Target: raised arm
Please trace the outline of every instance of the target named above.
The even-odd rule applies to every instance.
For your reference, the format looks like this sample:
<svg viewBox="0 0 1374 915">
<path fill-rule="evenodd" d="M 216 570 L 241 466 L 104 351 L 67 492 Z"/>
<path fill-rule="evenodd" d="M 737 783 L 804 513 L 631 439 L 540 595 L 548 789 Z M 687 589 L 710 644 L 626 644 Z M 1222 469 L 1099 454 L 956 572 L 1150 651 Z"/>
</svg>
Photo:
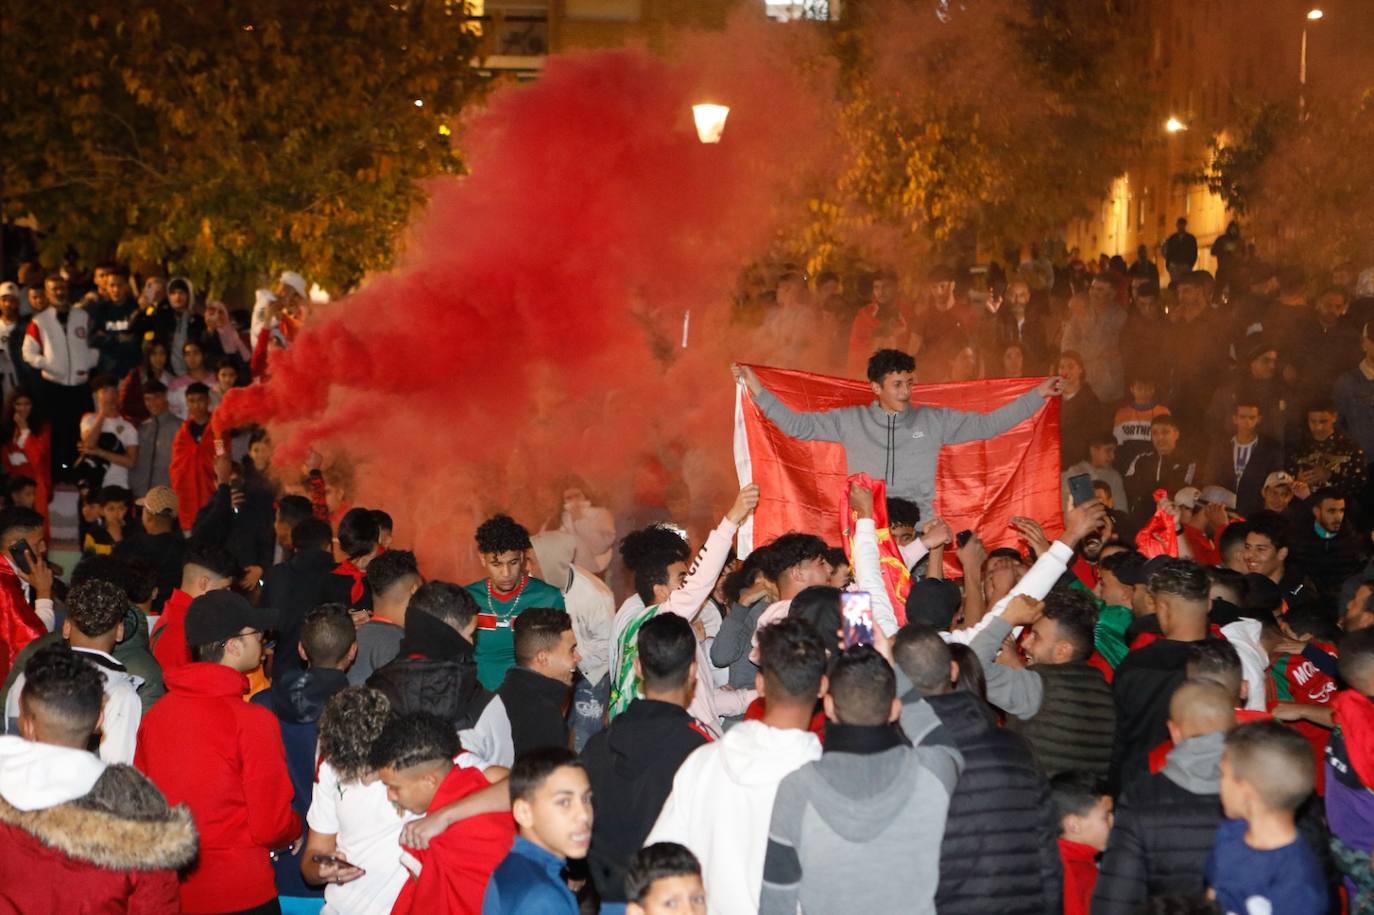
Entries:
<svg viewBox="0 0 1374 915">
<path fill-rule="evenodd" d="M 1048 398 L 1062 393 L 1063 380 L 1057 377 L 1048 378 L 1035 389 L 993 411 L 986 413 L 960 411 L 949 409 L 940 409 L 941 439 L 944 444 L 954 444 L 991 438 L 1012 428 L 1036 413 Z"/>
<path fill-rule="evenodd" d="M 733 537 L 738 528 L 753 512 L 759 501 L 759 487 L 754 483 L 742 489 L 720 525 L 710 534 L 691 571 L 681 588 L 677 589 L 661 607 L 660 612 L 672 613 L 690 620 L 694 619 L 713 590 L 728 557 Z"/>
<path fill-rule="evenodd" d="M 1011 633 L 1014 626 L 1031 625 L 1043 612 L 1043 602 L 1026 596 L 1020 596 L 1010 602 L 1001 616 L 991 618 L 969 645 L 984 667 L 987 681 L 988 701 L 1009 714 L 1024 720 L 1034 717 L 1040 709 L 1043 701 L 1043 679 L 1033 670 L 996 663 L 996 658 L 1003 643 Z"/>
<path fill-rule="evenodd" d="M 1067 569 L 1078 543 L 1091 532 L 1102 526 L 1106 510 L 1100 501 L 1094 500 L 1077 507 L 1067 514 L 1064 534 L 1039 556 L 1035 564 L 1016 584 L 1009 593 L 995 604 L 976 626 L 943 634 L 946 641 L 970 644 L 991 621 L 1002 614 L 1011 600 L 1020 595 L 1026 595 L 1037 600 L 1042 600 Z"/>
<path fill-rule="evenodd" d="M 794 411 L 787 407 L 760 382 L 752 368 L 734 363 L 732 370 L 736 381 L 744 384 L 765 416 L 790 437 L 803 440 L 839 442 L 841 438 L 836 410 L 816 413 Z"/>
<path fill-rule="evenodd" d="M 852 560 L 855 580 L 861 589 L 871 594 L 874 622 L 887 636 L 894 636 L 899 628 L 892 601 L 882 575 L 880 554 L 873 515 L 874 505 L 872 492 L 857 483 L 851 483 L 849 497 L 850 506 L 858 515 L 855 527 Z"/>
</svg>

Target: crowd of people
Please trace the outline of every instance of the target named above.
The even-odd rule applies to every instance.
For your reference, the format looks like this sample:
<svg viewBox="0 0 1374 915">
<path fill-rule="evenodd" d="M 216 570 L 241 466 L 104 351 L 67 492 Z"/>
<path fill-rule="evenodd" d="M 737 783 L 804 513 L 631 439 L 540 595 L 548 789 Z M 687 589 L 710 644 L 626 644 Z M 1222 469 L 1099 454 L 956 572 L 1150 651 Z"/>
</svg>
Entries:
<svg viewBox="0 0 1374 915">
<path fill-rule="evenodd" d="M 847 298 L 837 277 L 782 270 L 761 315 L 740 315 L 786 337 L 820 314 L 851 328 L 831 357 L 872 382 L 872 404 L 813 414 L 789 410 L 746 365 L 733 370 L 766 417 L 787 435 L 842 444 L 851 475 L 844 516 L 824 530 L 791 531 L 739 557 L 735 537 L 768 494 L 745 484 L 701 544 L 671 522 L 625 530 L 576 485 L 550 520 L 493 515 L 472 534 L 484 576 L 465 585 L 430 575 L 384 507 L 360 507 L 315 454 L 301 468 L 273 468 L 267 432 L 216 425 L 218 398 L 258 377 L 309 317 L 306 281 L 288 271 L 246 311 L 196 303 L 193 284 L 99 267 L 86 291 L 61 273 L 0 285 L 5 505 L 0 511 L 0 647 L 5 735 L 0 737 L 0 899 L 15 912 L 646 913 L 1354 913 L 1374 911 L 1374 508 L 1366 457 L 1374 432 L 1374 270 L 1312 278 L 1260 263 L 1234 229 L 1216 243 L 1217 276 L 1196 269 L 1197 245 L 1183 223 L 1162 247 L 1167 282 L 1147 251 L 1094 265 L 1033 250 L 1011 269 L 934 270 L 915 285 L 880 270 Z M 940 447 L 998 436 L 1058 401 L 1064 497 L 1063 516 L 1014 519 L 1015 546 L 988 547 L 993 532 L 955 532 L 937 515 Z M 1050 376 L 989 414 L 913 405 L 919 380 Z M 50 556 L 55 495 L 78 492 L 78 560 L 68 575 Z M 885 505 L 861 475 L 885 482 Z"/>
</svg>

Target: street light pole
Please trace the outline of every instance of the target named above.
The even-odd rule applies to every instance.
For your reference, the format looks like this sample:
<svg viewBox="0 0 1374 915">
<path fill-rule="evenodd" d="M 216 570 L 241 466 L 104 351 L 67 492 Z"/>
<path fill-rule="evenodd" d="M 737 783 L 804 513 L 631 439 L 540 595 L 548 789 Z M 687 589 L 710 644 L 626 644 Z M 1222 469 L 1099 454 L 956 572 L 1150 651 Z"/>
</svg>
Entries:
<svg viewBox="0 0 1374 915">
<path fill-rule="evenodd" d="M 1305 93 L 1307 70 L 1308 31 L 1305 24 L 1301 34 L 1299 78 L 1300 85 L 1299 100 L 1299 121 L 1305 119 Z M 1323 18 L 1324 14 L 1320 8 L 1312 8 L 1306 15 L 1306 21 L 1315 22 Z"/>
</svg>

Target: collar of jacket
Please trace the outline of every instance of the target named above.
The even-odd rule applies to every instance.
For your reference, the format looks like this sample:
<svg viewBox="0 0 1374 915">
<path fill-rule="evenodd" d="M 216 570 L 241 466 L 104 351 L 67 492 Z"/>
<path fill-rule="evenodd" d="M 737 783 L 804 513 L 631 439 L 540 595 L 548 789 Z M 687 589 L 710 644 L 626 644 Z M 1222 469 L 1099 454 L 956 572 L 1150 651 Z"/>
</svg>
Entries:
<svg viewBox="0 0 1374 915">
<path fill-rule="evenodd" d="M 511 854 L 526 858 L 547 872 L 553 880 L 563 884 L 562 871 L 566 864 L 564 859 L 526 839 L 522 836 L 517 836 L 511 849 Z"/>
<path fill-rule="evenodd" d="M 289 562 L 294 569 L 305 571 L 332 571 L 335 565 L 333 558 L 326 550 L 308 550 L 294 553 Z"/>
<path fill-rule="evenodd" d="M 212 697 L 242 697 L 250 687 L 247 676 L 223 664 L 207 662 L 193 662 L 166 672 L 164 678 L 168 690 L 182 695 L 207 698 Z"/>
<path fill-rule="evenodd" d="M 891 724 L 872 726 L 848 725 L 831 722 L 827 722 L 823 749 L 824 753 L 850 753 L 864 755 L 880 753 L 893 748 L 907 744 L 898 726 Z"/>
<path fill-rule="evenodd" d="M 442 661 L 447 660 L 474 661 L 474 650 L 472 644 L 458 632 L 446 623 L 422 611 L 407 608 L 404 621 L 404 634 L 399 650 L 399 657 L 418 655 L 428 659 Z"/>
<path fill-rule="evenodd" d="M 970 737 L 995 728 L 996 722 L 991 709 L 986 702 L 974 694 L 960 690 L 956 690 L 947 694 L 927 696 L 926 699 L 939 719 L 956 739 L 956 743 Z"/>
<path fill-rule="evenodd" d="M 501 689 L 503 693 L 508 686 L 520 692 L 532 694 L 551 702 L 561 704 L 567 696 L 570 687 L 563 682 L 523 667 L 513 666 L 507 670 Z"/>
<path fill-rule="evenodd" d="M 75 860 L 116 871 L 178 869 L 190 863 L 196 857 L 197 835 L 190 811 L 184 804 L 169 810 L 157 789 L 129 766 L 111 766 L 87 797 L 38 811 L 21 811 L 0 799 L 0 822 L 19 830 Z M 144 783 L 140 790 L 129 791 L 129 781 L 136 778 Z M 116 784 L 108 791 L 101 787 L 107 779 Z"/>
</svg>

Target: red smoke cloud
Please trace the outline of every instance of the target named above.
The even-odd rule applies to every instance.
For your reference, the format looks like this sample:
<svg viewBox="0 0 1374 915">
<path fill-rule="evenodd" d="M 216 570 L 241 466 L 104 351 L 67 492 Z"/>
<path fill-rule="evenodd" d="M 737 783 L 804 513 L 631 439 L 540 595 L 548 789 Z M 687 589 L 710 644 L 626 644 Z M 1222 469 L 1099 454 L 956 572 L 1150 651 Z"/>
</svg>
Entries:
<svg viewBox="0 0 1374 915">
<path fill-rule="evenodd" d="M 671 503 L 680 522 L 713 520 L 735 485 L 730 459 L 731 387 L 726 367 L 732 358 L 788 363 L 740 336 L 730 323 L 730 298 L 741 267 L 766 252 L 782 227 L 800 211 L 806 188 L 827 175 L 834 90 L 812 31 L 748 19 L 724 33 L 688 39 L 672 62 L 633 49 L 552 57 L 538 82 L 499 90 L 462 133 L 470 175 L 433 182 L 429 207 L 415 221 L 396 269 L 316 314 L 290 349 L 272 354 L 269 380 L 228 397 L 221 409 L 228 423 L 263 422 L 272 430 L 282 462 L 294 464 L 309 447 L 355 467 L 351 501 L 393 513 L 399 542 L 415 546 L 428 574 L 455 576 L 471 571 L 473 526 L 494 510 L 508 510 L 534 530 L 555 513 L 561 496 L 556 480 L 569 473 L 585 477 L 599 501 L 624 514 L 635 504 Z M 722 144 L 701 145 L 692 126 L 691 104 L 709 99 L 732 107 Z M 681 349 L 683 313 L 691 309 L 690 347 Z"/>
</svg>

